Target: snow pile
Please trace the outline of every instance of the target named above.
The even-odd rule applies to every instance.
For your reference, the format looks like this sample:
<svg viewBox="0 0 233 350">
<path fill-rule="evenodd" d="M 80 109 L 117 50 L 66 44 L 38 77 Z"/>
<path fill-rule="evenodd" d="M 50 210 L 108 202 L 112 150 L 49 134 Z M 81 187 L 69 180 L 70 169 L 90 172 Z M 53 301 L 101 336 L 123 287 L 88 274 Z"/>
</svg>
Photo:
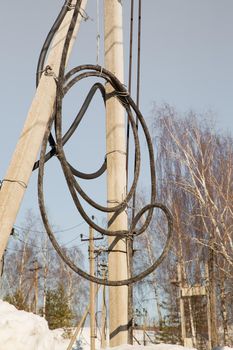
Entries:
<svg viewBox="0 0 233 350">
<path fill-rule="evenodd" d="M 49 330 L 46 320 L 34 314 L 17 310 L 14 306 L 0 300 L 0 350 L 66 350 L 69 343 L 69 340 L 62 338 L 62 330 L 55 330 L 53 331 Z M 178 345 L 162 344 L 157 345 L 141 346 L 137 345 L 133 346 L 129 345 L 125 345 L 114 348 L 108 348 L 108 350 L 196 350 Z M 80 338 L 80 345 L 83 350 L 89 350 L 90 348 L 89 342 L 90 332 L 90 328 L 86 327 L 82 331 Z M 212 350 L 233 350 L 232 348 L 226 347 L 218 347 Z M 96 347 L 99 348 L 99 344 L 97 340 Z"/>
<path fill-rule="evenodd" d="M 62 350 L 67 347 L 60 347 L 63 342 L 60 335 L 56 333 L 49 330 L 46 320 L 34 314 L 23 311 L 17 310 L 14 306 L 0 300 L 0 350 Z"/>
<path fill-rule="evenodd" d="M 108 348 L 108 350 L 147 350 L 197 350 L 193 348 L 189 348 L 178 345 L 164 344 L 158 344 L 156 345 L 150 345 L 146 346 L 140 345 L 133 345 L 135 346 L 129 345 L 125 345 L 113 348 Z"/>
</svg>

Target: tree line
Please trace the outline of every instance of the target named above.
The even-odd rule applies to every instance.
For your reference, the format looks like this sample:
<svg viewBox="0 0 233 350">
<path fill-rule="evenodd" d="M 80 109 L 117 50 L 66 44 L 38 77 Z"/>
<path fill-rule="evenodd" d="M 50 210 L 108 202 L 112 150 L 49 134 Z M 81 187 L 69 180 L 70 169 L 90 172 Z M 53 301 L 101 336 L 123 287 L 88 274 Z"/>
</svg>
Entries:
<svg viewBox="0 0 233 350">
<path fill-rule="evenodd" d="M 77 275 L 73 271 L 69 269 L 57 255 L 49 240 L 39 217 L 36 217 L 30 209 L 25 217 L 25 221 L 21 227 L 15 226 L 6 251 L 4 255 L 4 260 L 3 273 L 1 279 L 1 294 L 5 300 L 16 306 L 17 308 L 36 313 L 46 318 L 51 329 L 62 327 L 68 327 L 76 324 L 78 319 L 82 317 L 83 308 L 87 295 L 87 284 Z M 73 245 L 69 248 L 65 244 L 63 248 L 70 257 L 76 262 L 83 264 L 83 254 L 77 245 Z"/>
<path fill-rule="evenodd" d="M 209 327 L 212 347 L 221 344 L 232 345 L 233 339 L 232 331 L 233 325 L 233 209 L 233 141 L 232 136 L 216 130 L 210 115 L 198 115 L 192 111 L 182 116 L 172 107 L 166 104 L 161 107 L 155 107 L 152 114 L 151 129 L 154 139 L 156 158 L 157 180 L 157 200 L 166 204 L 172 212 L 174 223 L 174 229 L 173 242 L 170 253 L 158 270 L 134 288 L 135 301 L 138 309 L 143 306 L 140 300 L 149 296 L 150 302 L 149 311 L 153 302 L 156 313 L 156 322 L 165 328 L 170 327 L 172 341 L 182 342 L 182 327 L 186 337 L 192 339 L 192 344 L 200 348 L 207 348 L 208 332 Z M 140 270 L 142 264 L 146 265 L 152 263 L 161 250 L 165 240 L 166 230 L 166 222 L 162 213 L 156 210 L 154 214 L 154 219 L 145 236 L 135 243 L 135 259 L 134 268 Z M 183 306 L 181 305 L 180 288 L 183 288 L 183 293 L 189 289 L 194 295 L 182 299 Z M 138 206 L 142 207 L 145 201 L 145 191 L 138 194 Z M 208 306 L 210 318 L 208 326 L 207 310 Z M 207 295 L 200 295 L 205 288 Z M 198 290 L 203 290 L 196 296 Z M 183 307 L 183 321 L 181 306 Z M 148 253 L 142 255 L 142 251 Z"/>
<path fill-rule="evenodd" d="M 173 107 L 166 104 L 160 108 L 155 107 L 152 114 L 151 124 L 156 156 L 157 200 L 167 205 L 172 212 L 174 224 L 173 241 L 169 255 L 158 269 L 144 280 L 134 286 L 134 324 L 155 322 L 157 335 L 154 342 L 163 341 L 177 343 L 184 343 L 184 338 L 191 339 L 193 345 L 200 349 L 208 349 L 208 339 L 211 346 L 222 344 L 232 345 L 233 313 L 233 180 L 233 139 L 231 135 L 218 131 L 208 115 L 198 115 L 192 111 L 181 117 Z M 87 297 L 87 283 L 69 269 L 56 255 L 38 219 L 30 211 L 23 228 L 17 238 L 17 228 L 5 255 L 4 271 L 1 281 L 2 294 L 18 307 L 41 314 L 48 319 L 51 328 L 70 324 L 82 314 L 81 301 Z M 165 217 L 159 210 L 154 210 L 153 219 L 146 233 L 134 240 L 133 272 L 139 272 L 152 263 L 159 254 L 165 242 L 167 229 Z M 74 261 L 83 262 L 83 256 L 79 248 L 75 246 L 68 248 L 63 246 L 67 253 Z M 143 189 L 137 196 L 137 211 L 146 204 L 147 192 Z M 61 316 L 54 316 L 54 310 L 60 310 L 68 317 L 61 321 Z M 55 305 L 57 300 L 64 301 L 62 306 Z"/>
</svg>

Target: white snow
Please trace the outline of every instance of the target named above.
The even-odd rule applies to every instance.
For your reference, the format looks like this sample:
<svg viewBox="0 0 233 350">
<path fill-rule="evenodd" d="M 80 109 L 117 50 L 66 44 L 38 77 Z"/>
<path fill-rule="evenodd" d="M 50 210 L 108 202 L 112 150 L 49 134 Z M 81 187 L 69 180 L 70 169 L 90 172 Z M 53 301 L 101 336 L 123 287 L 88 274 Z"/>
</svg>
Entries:
<svg viewBox="0 0 233 350">
<path fill-rule="evenodd" d="M 131 349 L 138 350 L 196 350 L 193 348 L 189 348 L 178 345 L 164 344 L 158 344 L 156 345 L 148 345 L 150 346 L 137 345 L 131 346 L 133 345 L 125 345 L 113 348 L 111 348 L 111 349 L 118 350 L 133 350 Z M 109 348 L 108 350 L 111 350 Z"/>
<path fill-rule="evenodd" d="M 0 350 L 66 350 L 69 344 L 69 340 L 62 338 L 62 330 L 55 330 L 53 331 L 49 330 L 46 320 L 32 313 L 17 310 L 14 306 L 4 301 L 0 300 Z M 178 345 L 159 344 L 157 345 L 141 346 L 137 345 L 133 346 L 129 345 L 125 345 L 110 349 L 112 350 L 187 350 L 196 350 Z M 85 327 L 81 335 L 82 346 L 83 350 L 90 350 L 89 339 L 89 329 Z M 225 346 L 226 347 L 218 347 L 212 350 L 233 350 L 233 349 Z M 97 348 L 99 348 L 99 343 L 97 343 Z"/>
<path fill-rule="evenodd" d="M 23 311 L 17 310 L 14 306 L 0 300 L 0 350 L 61 350 L 65 349 L 64 344 L 61 337 L 55 332 L 49 330 L 46 320 L 34 314 Z"/>
</svg>

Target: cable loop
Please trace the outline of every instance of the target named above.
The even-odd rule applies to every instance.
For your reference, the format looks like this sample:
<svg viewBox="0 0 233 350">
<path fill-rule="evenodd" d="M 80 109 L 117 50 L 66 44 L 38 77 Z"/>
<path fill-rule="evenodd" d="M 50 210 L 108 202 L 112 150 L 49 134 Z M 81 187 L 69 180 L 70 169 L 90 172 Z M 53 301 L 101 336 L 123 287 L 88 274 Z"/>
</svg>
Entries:
<svg viewBox="0 0 233 350">
<path fill-rule="evenodd" d="M 133 183 L 128 193 L 121 203 L 108 207 L 104 207 L 96 203 L 84 193 L 79 184 L 74 178 L 71 167 L 67 161 L 63 150 L 64 138 L 61 133 L 62 96 L 57 89 L 56 113 L 50 119 L 44 138 L 41 151 L 39 167 L 38 190 L 39 204 L 44 224 L 53 245 L 61 258 L 76 272 L 88 280 L 101 284 L 113 286 L 128 285 L 136 282 L 143 278 L 153 271 L 160 264 L 167 254 L 170 247 L 172 234 L 172 218 L 168 209 L 155 201 L 156 196 L 155 185 L 155 167 L 152 141 L 150 137 L 149 132 L 143 117 L 131 97 L 127 96 L 127 102 L 125 107 L 128 114 L 131 127 L 133 132 L 136 150 L 136 168 Z M 108 281 L 91 276 L 74 264 L 65 254 L 60 247 L 53 233 L 47 218 L 45 207 L 43 192 L 43 177 L 47 143 L 54 118 L 56 121 L 56 143 L 59 154 L 58 158 L 61 163 L 62 169 L 66 179 L 67 184 L 74 202 L 79 212 L 86 222 L 97 231 L 102 234 L 115 237 L 118 239 L 132 239 L 136 236 L 140 235 L 146 230 L 150 223 L 153 213 L 153 208 L 159 208 L 165 213 L 168 224 L 168 229 L 167 240 L 162 253 L 156 261 L 147 269 L 143 272 L 126 280 L 118 281 Z M 138 135 L 132 111 L 137 115 L 146 139 L 150 161 L 151 185 L 151 203 L 146 206 L 136 215 L 131 224 L 129 230 L 122 230 L 114 231 L 100 227 L 89 218 L 81 204 L 79 197 L 80 196 L 97 209 L 106 212 L 111 212 L 113 213 L 108 223 L 109 228 L 120 213 L 126 209 L 130 200 L 135 192 L 139 175 L 140 159 L 140 151 Z M 63 81 L 64 91 L 64 95 L 68 92 L 71 87 L 82 79 L 95 76 L 98 77 L 101 69 L 102 76 L 107 82 L 111 84 L 114 90 L 124 92 L 125 90 L 119 80 L 110 72 L 105 69 L 98 66 L 88 65 L 83 65 L 75 68 L 66 74 Z M 143 214 L 148 212 L 143 224 L 139 229 L 136 227 Z M 78 126 L 75 120 L 72 125 Z M 86 110 L 87 106 L 84 107 L 80 108 Z M 122 97 L 116 97 L 120 100 Z"/>
<path fill-rule="evenodd" d="M 154 153 L 153 146 L 149 131 L 144 119 L 138 107 L 133 100 L 123 84 L 118 80 L 116 76 L 101 66 L 97 65 L 84 65 L 76 67 L 65 74 L 65 63 L 70 42 L 79 13 L 83 17 L 81 11 L 81 0 L 77 0 L 65 41 L 62 54 L 58 77 L 54 73 L 50 66 L 44 67 L 44 74 L 48 76 L 53 76 L 57 83 L 56 100 L 53 113 L 50 117 L 43 139 L 40 155 L 40 160 L 35 163 L 33 169 L 39 168 L 38 177 L 38 197 L 41 214 L 44 225 L 53 246 L 64 262 L 74 271 L 88 280 L 97 283 L 112 286 L 119 286 L 132 284 L 142 279 L 155 270 L 163 260 L 168 253 L 171 244 L 173 223 L 170 211 L 162 204 L 156 202 L 156 184 Z M 105 87 L 99 83 L 94 84 L 90 90 L 79 112 L 70 127 L 63 136 L 62 129 L 62 101 L 68 91 L 78 82 L 89 77 L 103 78 L 112 87 L 113 93 L 118 100 L 123 106 L 128 116 L 129 124 L 131 128 L 135 145 L 135 166 L 134 177 L 130 188 L 120 203 L 113 203 L 113 206 L 103 206 L 96 202 L 85 193 L 81 187 L 77 178 L 94 179 L 102 175 L 106 169 L 106 165 L 107 153 L 105 156 L 104 162 L 100 169 L 90 174 L 83 173 L 74 168 L 67 160 L 64 150 L 64 146 L 78 127 L 97 90 L 101 92 L 104 103 L 109 96 L 106 96 Z M 48 219 L 45 205 L 43 187 L 44 167 L 46 162 L 57 154 L 57 158 L 60 162 L 66 181 L 67 185 L 76 207 L 80 214 L 88 225 L 103 235 L 115 237 L 116 242 L 122 239 L 128 239 L 133 240 L 134 236 L 141 235 L 148 227 L 151 221 L 154 208 L 160 208 L 165 214 L 167 221 L 167 238 L 162 252 L 155 262 L 151 266 L 141 273 L 128 279 L 119 281 L 115 281 L 98 278 L 90 275 L 77 266 L 64 251 L 57 241 Z M 150 172 L 151 192 L 150 203 L 140 210 L 134 218 L 128 230 L 115 230 L 109 229 L 119 215 L 129 207 L 129 203 L 135 194 L 140 172 L 140 165 L 141 159 L 139 138 L 135 116 L 140 124 L 146 140 L 148 151 Z M 108 228 L 102 227 L 97 224 L 87 215 L 80 199 L 80 197 L 94 208 L 106 213 L 111 213 L 111 217 L 108 222 Z M 55 32 L 51 30 L 42 49 L 38 65 L 37 76 L 37 83 L 38 83 L 44 64 L 45 57 L 50 43 Z M 64 17 L 67 11 L 67 5 L 71 5 L 66 3 L 63 7 L 57 19 L 52 28 L 58 28 L 58 25 Z M 138 222 L 145 213 L 147 213 L 144 221 L 141 227 L 137 228 Z M 55 138 L 52 136 L 51 131 L 53 124 L 55 127 Z M 51 150 L 47 153 L 46 152 L 48 141 L 51 146 Z M 115 152 L 126 153 L 119 150 L 115 150 L 108 153 Z"/>
</svg>

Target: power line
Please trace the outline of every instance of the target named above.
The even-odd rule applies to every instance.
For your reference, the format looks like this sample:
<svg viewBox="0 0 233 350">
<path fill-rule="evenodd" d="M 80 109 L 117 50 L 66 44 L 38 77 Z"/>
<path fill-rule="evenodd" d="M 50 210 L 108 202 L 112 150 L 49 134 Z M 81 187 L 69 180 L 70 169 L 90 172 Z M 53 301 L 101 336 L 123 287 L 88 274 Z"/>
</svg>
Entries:
<svg viewBox="0 0 233 350">
<path fill-rule="evenodd" d="M 27 232 L 30 231 L 28 232 L 36 233 L 47 234 L 47 232 L 45 231 L 34 230 L 27 227 L 17 226 L 19 225 L 14 225 L 15 228 L 20 229 Z M 65 232 L 70 231 L 78 227 L 79 227 L 85 223 L 85 221 L 82 221 L 82 222 L 78 224 L 71 227 L 70 227 L 63 229 L 59 230 L 55 230 L 54 233 L 61 233 Z"/>
</svg>

